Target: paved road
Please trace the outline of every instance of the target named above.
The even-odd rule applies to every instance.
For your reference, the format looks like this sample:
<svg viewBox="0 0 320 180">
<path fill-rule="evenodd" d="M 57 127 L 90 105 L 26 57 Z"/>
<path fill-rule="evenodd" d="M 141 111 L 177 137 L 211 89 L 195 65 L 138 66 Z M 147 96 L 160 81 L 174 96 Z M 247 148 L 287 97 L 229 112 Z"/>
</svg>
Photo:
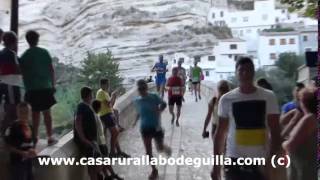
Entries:
<svg viewBox="0 0 320 180">
<path fill-rule="evenodd" d="M 211 139 L 203 139 L 201 135 L 203 126 L 203 124 L 207 109 L 207 100 L 203 99 L 196 103 L 190 93 L 186 92 L 186 101 L 183 105 L 180 127 L 171 126 L 171 117 L 169 114 L 168 109 L 162 114 L 162 124 L 165 130 L 165 142 L 172 147 L 172 157 L 178 157 L 182 156 L 194 158 L 197 157 L 210 157 L 212 153 L 212 143 Z M 183 166 L 168 166 L 159 166 L 159 180 L 208 180 L 211 167 L 209 166 L 203 166 L 199 168 L 185 165 Z M 135 128 L 129 129 L 121 136 L 120 141 L 124 150 L 132 155 L 132 157 L 139 157 L 145 154 L 145 153 L 138 127 L 137 125 Z M 132 165 L 130 166 L 118 166 L 115 168 L 117 172 L 123 176 L 128 180 L 146 180 L 151 170 L 151 168 L 147 166 L 136 166 Z M 154 156 L 158 155 L 154 147 Z"/>
</svg>

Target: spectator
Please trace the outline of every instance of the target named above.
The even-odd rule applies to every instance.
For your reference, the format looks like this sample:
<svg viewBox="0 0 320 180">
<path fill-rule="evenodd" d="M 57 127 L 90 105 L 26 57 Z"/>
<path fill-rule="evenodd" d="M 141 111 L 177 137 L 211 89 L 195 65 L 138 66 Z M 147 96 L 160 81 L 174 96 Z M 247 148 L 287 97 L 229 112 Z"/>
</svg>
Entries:
<svg viewBox="0 0 320 180">
<path fill-rule="evenodd" d="M 92 93 L 92 89 L 88 87 L 83 87 L 81 90 L 81 96 L 82 102 L 77 105 L 76 115 L 74 125 L 74 141 L 78 147 L 80 151 L 81 157 L 95 157 L 100 156 L 100 151 L 97 143 L 98 139 L 98 135 L 95 114 L 91 107 L 91 102 L 93 97 Z M 91 180 L 97 180 L 99 174 L 100 168 L 94 165 L 88 165 L 88 173 Z"/>
<path fill-rule="evenodd" d="M 129 155 L 125 153 L 121 150 L 120 145 L 118 139 L 119 131 L 116 127 L 115 116 L 114 116 L 112 107 L 114 106 L 116 98 L 118 91 L 114 91 L 111 95 L 111 98 L 108 92 L 109 88 L 109 80 L 107 79 L 101 79 L 100 82 L 100 86 L 101 88 L 97 91 L 96 98 L 98 100 L 101 102 L 101 108 L 99 112 L 99 115 L 106 128 L 108 128 L 111 134 L 110 142 L 111 146 L 110 155 L 111 157 L 120 156 L 125 157 L 129 157 Z"/>
<path fill-rule="evenodd" d="M 38 140 L 38 132 L 40 120 L 40 113 L 42 113 L 44 117 L 44 121 L 46 129 L 48 140 L 48 144 L 49 146 L 57 143 L 57 140 L 53 138 L 51 108 L 56 102 L 54 95 L 55 89 L 55 80 L 54 69 L 52 63 L 52 59 L 49 53 L 46 49 L 38 47 L 39 38 L 39 34 L 35 31 L 32 30 L 27 32 L 26 39 L 30 47 L 22 55 L 20 61 L 20 65 L 23 77 L 25 89 L 26 89 L 25 100 L 31 104 L 33 114 L 32 118 L 34 133 Z"/>
<path fill-rule="evenodd" d="M 32 127 L 27 123 L 29 122 L 30 108 L 28 104 L 23 102 L 17 106 L 17 110 L 18 120 L 13 123 L 6 131 L 5 141 L 7 145 L 10 152 L 11 174 L 11 180 L 33 180 L 32 167 L 32 163 L 31 159 L 37 156 L 35 148 L 35 144 L 33 136 Z"/>
<path fill-rule="evenodd" d="M 306 86 L 302 83 L 296 83 L 295 90 L 294 88 L 293 95 L 294 99 L 292 101 L 287 103 L 283 105 L 281 109 L 282 109 L 282 115 L 288 112 L 293 109 L 297 108 L 298 104 L 296 103 L 298 98 L 298 94 L 300 90 L 304 88 Z"/>
<path fill-rule="evenodd" d="M 103 157 L 108 157 L 108 149 L 106 143 L 105 133 L 104 130 L 103 125 L 99 116 L 98 113 L 100 111 L 101 107 L 101 102 L 97 100 L 94 100 L 92 103 L 92 107 L 95 113 L 96 122 L 97 128 L 97 136 L 98 134 L 97 142 L 99 146 L 101 152 Z M 104 176 L 103 179 L 112 179 L 123 180 L 123 178 L 119 177 L 114 171 L 111 165 L 107 165 L 103 167 L 102 168 Z M 109 174 L 110 172 L 110 176 Z"/>
<path fill-rule="evenodd" d="M 316 94 L 317 90 L 314 88 L 305 88 L 299 92 L 300 106 L 302 110 L 304 115 L 292 129 L 287 140 L 283 142 L 282 146 L 290 156 L 292 162 L 290 166 L 289 180 L 306 180 L 304 179 L 313 180 L 317 180 L 317 130 L 318 122 L 316 117 L 317 115 L 317 99 Z"/>
<path fill-rule="evenodd" d="M 2 76 L 13 75 L 19 74 L 19 68 L 17 60 L 17 56 L 14 50 L 16 46 L 17 42 L 17 37 L 15 33 L 13 32 L 5 32 L 2 37 L 4 45 L 4 49 L 0 51 L 0 75 Z M 4 95 L 5 100 L 4 108 L 5 114 L 3 122 L 0 125 L 0 134 L 3 135 L 5 130 L 8 126 L 10 124 L 17 118 L 16 111 L 16 105 L 20 102 L 21 98 L 20 88 L 17 86 L 12 85 L 5 83 L 0 83 L 0 97 L 1 101 Z"/>
<path fill-rule="evenodd" d="M 257 80 L 257 84 L 258 86 L 272 91 L 273 89 L 270 83 L 265 79 L 263 78 L 259 78 L 261 79 Z"/>
<path fill-rule="evenodd" d="M 238 158 L 244 157 L 253 158 L 260 157 L 270 158 L 270 156 L 280 152 L 281 144 L 279 121 L 279 110 L 276 98 L 273 92 L 255 86 L 253 81 L 255 72 L 253 62 L 250 58 L 242 57 L 236 63 L 236 73 L 239 83 L 239 87 L 230 91 L 221 97 L 218 107 L 218 115 L 219 119 L 216 132 L 214 139 L 214 155 L 222 155 L 225 153 L 226 157 L 231 158 L 231 164 L 237 162 Z M 255 165 L 245 166 L 238 165 L 234 166 L 230 165 L 224 165 L 226 180 L 250 179 L 257 180 L 267 179 L 266 174 L 267 169 L 264 167 L 259 167 Z M 221 179 L 221 166 L 214 166 L 211 176 L 213 180 Z"/>
<path fill-rule="evenodd" d="M 3 33 L 4 33 L 2 29 L 0 27 L 0 46 L 2 43 L 2 39 Z"/>
</svg>

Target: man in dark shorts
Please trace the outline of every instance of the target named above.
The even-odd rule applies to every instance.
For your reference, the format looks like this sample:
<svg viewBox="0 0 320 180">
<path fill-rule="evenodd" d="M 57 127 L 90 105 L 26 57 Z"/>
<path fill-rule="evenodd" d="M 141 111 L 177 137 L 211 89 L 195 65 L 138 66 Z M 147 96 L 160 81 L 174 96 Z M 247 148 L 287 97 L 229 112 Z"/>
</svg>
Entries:
<svg viewBox="0 0 320 180">
<path fill-rule="evenodd" d="M 122 151 L 118 140 L 119 131 L 116 126 L 115 117 L 113 113 L 113 107 L 115 103 L 116 97 L 118 92 L 116 91 L 113 92 L 110 97 L 108 92 L 109 88 L 109 80 L 107 79 L 101 79 L 100 82 L 100 86 L 101 88 L 97 91 L 96 98 L 97 100 L 101 102 L 101 107 L 99 113 L 100 118 L 101 120 L 104 124 L 105 128 L 109 129 L 111 135 L 110 142 L 111 146 L 110 151 L 110 157 L 116 157 L 114 156 L 125 157 L 130 157 L 130 156 Z"/>
<path fill-rule="evenodd" d="M 92 89 L 88 87 L 83 87 L 81 90 L 81 96 L 82 102 L 79 103 L 77 107 L 75 120 L 74 125 L 74 141 L 78 147 L 80 151 L 82 157 L 93 157 L 95 158 L 101 156 L 100 151 L 97 143 L 98 137 L 97 126 L 96 121 L 95 114 L 91 106 L 91 102 L 93 98 Z M 91 180 L 95 180 L 98 178 L 99 170 L 98 166 L 92 166 L 88 165 L 88 173 Z"/>
<path fill-rule="evenodd" d="M 4 49 L 0 51 L 0 76 L 15 75 L 20 74 L 18 65 L 16 52 L 14 50 L 16 46 L 17 41 L 17 37 L 15 33 L 13 32 L 5 32 L 2 36 L 4 45 Z M 1 83 L 0 81 L 0 99 L 4 98 L 5 102 L 4 109 L 5 113 L 4 120 L 1 122 L 0 127 L 0 134 L 3 135 L 5 130 L 8 126 L 10 124 L 17 118 L 16 113 L 16 105 L 20 102 L 21 98 L 20 88 L 17 86 L 12 85 L 5 83 Z"/>
<path fill-rule="evenodd" d="M 254 74 L 255 74 L 253 61 L 247 57 L 240 57 L 236 63 L 236 75 L 239 82 L 239 87 L 234 89 L 223 95 L 219 101 L 218 108 L 218 115 L 219 119 L 215 136 L 214 137 L 214 155 L 224 155 L 236 162 L 238 162 L 239 158 L 265 158 L 267 163 L 266 166 L 250 165 L 252 166 L 245 166 L 238 164 L 233 164 L 224 167 L 226 180 L 264 180 L 268 179 L 267 175 L 267 171 L 270 166 L 271 159 L 268 159 L 273 155 L 281 152 L 281 142 L 279 120 L 279 106 L 276 97 L 273 92 L 256 86 L 254 84 Z M 211 174 L 212 180 L 221 180 L 221 165 L 215 165 Z"/>
<path fill-rule="evenodd" d="M 24 82 L 25 90 L 26 88 L 25 100 L 31 105 L 33 113 L 32 118 L 33 122 L 34 134 L 38 139 L 38 132 L 40 120 L 40 113 L 42 112 L 44 119 L 48 140 L 48 145 L 52 145 L 58 142 L 53 138 L 52 127 L 52 123 L 51 108 L 56 102 L 54 95 L 55 89 L 55 82 L 54 69 L 52 63 L 52 59 L 50 55 L 47 50 L 39 47 L 37 47 L 39 40 L 39 34 L 33 30 L 27 32 L 26 39 L 30 47 L 22 55 L 20 59 L 20 66 Z"/>
<path fill-rule="evenodd" d="M 173 125 L 175 118 L 174 107 L 175 103 L 177 107 L 177 113 L 176 126 L 179 126 L 179 118 L 180 118 L 182 102 L 184 90 L 184 85 L 183 81 L 178 75 L 178 69 L 176 66 L 172 71 L 172 75 L 168 80 L 167 84 L 168 90 L 168 94 L 169 110 L 172 116 L 171 124 L 172 123 Z"/>
<path fill-rule="evenodd" d="M 141 95 L 134 100 L 134 103 L 137 109 L 137 117 L 134 123 L 134 127 L 139 119 L 141 119 L 140 127 L 140 131 L 142 136 L 146 152 L 150 159 L 153 157 L 152 152 L 152 139 L 155 139 L 156 144 L 156 148 L 157 148 L 159 152 L 165 152 L 169 157 L 171 154 L 171 148 L 164 144 L 164 132 L 161 126 L 161 122 L 160 118 L 161 114 L 166 107 L 166 104 L 158 95 L 149 93 L 148 91 L 148 87 L 147 83 L 143 80 L 139 80 L 137 83 L 139 95 Z M 158 171 L 155 165 L 151 165 L 152 169 L 152 172 L 149 177 L 149 180 L 155 180 L 158 176 Z"/>
</svg>

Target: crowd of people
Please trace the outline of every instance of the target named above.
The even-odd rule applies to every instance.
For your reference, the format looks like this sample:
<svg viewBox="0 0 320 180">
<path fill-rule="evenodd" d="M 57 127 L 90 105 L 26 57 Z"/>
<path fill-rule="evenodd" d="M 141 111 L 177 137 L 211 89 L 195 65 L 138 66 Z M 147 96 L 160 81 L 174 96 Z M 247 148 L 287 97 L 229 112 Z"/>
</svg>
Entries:
<svg viewBox="0 0 320 180">
<path fill-rule="evenodd" d="M 316 112 L 317 108 L 316 91 L 315 86 L 308 86 L 298 83 L 293 93 L 294 99 L 280 108 L 271 84 L 265 79 L 260 79 L 254 83 L 255 70 L 252 60 L 247 57 L 242 57 L 237 60 L 235 70 L 239 84 L 237 88 L 231 89 L 230 83 L 224 79 L 217 84 L 217 94 L 213 94 L 208 106 L 208 111 L 205 118 L 202 137 L 207 139 L 211 134 L 213 141 L 213 155 L 222 155 L 231 158 L 233 162 L 242 157 L 264 157 L 269 158 L 273 155 L 283 156 L 288 154 L 291 158 L 291 165 L 287 174 L 289 180 L 317 179 L 317 162 L 316 158 L 317 148 L 316 141 L 317 125 Z M 46 49 L 38 47 L 40 35 L 35 31 L 30 30 L 25 35 L 29 47 L 19 58 L 16 53 L 17 37 L 14 32 L 4 32 L 0 34 L 4 47 L 0 52 L 0 76 L 17 75 L 22 75 L 23 87 L 0 82 L 0 96 L 5 96 L 5 117 L 1 127 L 1 133 L 4 137 L 10 151 L 12 180 L 33 180 L 32 161 L 37 156 L 36 147 L 38 142 L 40 118 L 43 116 L 47 134 L 47 142 L 49 146 L 54 145 L 58 141 L 53 138 L 51 108 L 56 102 L 54 95 L 56 85 L 51 56 Z M 152 93 L 148 88 L 148 82 L 152 82 L 152 77 L 148 80 L 139 80 L 136 85 L 139 95 L 134 99 L 133 103 L 137 111 L 137 116 L 134 122 L 134 127 L 140 119 L 140 131 L 146 154 L 149 158 L 153 158 L 152 143 L 154 138 L 157 150 L 170 156 L 172 152 L 171 148 L 164 142 L 164 131 L 161 125 L 161 114 L 166 108 L 168 102 L 172 125 L 180 126 L 182 106 L 188 80 L 192 85 L 193 93 L 196 102 L 201 99 L 201 82 L 204 78 L 201 68 L 197 65 L 198 61 L 194 61 L 194 65 L 188 74 L 186 69 L 182 67 L 183 61 L 178 61 L 178 66 L 173 68 L 170 77 L 166 80 L 167 65 L 164 61 L 163 55 L 159 55 L 159 60 L 150 71 L 157 73 L 155 82 L 158 93 Z M 74 141 L 80 151 L 80 157 L 115 157 L 126 158 L 131 157 L 121 147 L 118 137 L 120 132 L 124 130 L 119 123 L 119 111 L 113 107 L 119 94 L 118 88 L 109 95 L 110 87 L 108 78 L 102 78 L 99 83 L 101 88 L 95 93 L 92 88 L 86 86 L 80 89 L 81 102 L 77 106 L 74 122 Z M 271 172 L 270 163 L 266 166 L 243 166 L 239 165 L 229 166 L 214 166 L 211 172 L 211 179 L 219 180 L 223 177 L 227 180 L 256 180 L 279 179 L 278 175 Z M 88 166 L 88 173 L 91 180 L 119 180 L 123 179 L 114 172 L 112 166 L 93 166 Z M 158 179 L 157 166 L 151 165 L 152 170 L 149 179 Z M 210 134 L 207 128 L 212 120 L 212 129 Z M 24 101 L 21 100 L 22 93 L 21 88 L 25 90 Z M 168 101 L 163 100 L 167 91 Z M 108 130 L 110 134 L 110 139 L 105 135 Z M 28 119 L 32 113 L 31 121 Z"/>
</svg>

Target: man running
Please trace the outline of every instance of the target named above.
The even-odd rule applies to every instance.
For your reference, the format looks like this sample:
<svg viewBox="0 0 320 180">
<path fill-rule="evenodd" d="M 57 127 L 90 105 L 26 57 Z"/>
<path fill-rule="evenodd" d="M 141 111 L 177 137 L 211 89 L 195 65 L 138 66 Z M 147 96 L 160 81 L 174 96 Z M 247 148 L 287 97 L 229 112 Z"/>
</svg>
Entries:
<svg viewBox="0 0 320 180">
<path fill-rule="evenodd" d="M 184 101 L 184 96 L 186 89 L 186 83 L 187 77 L 185 68 L 182 67 L 183 62 L 184 61 L 180 59 L 178 62 L 178 75 L 182 80 L 183 84 L 182 101 Z"/>
<path fill-rule="evenodd" d="M 200 89 L 200 85 L 202 70 L 197 64 L 198 64 L 198 62 L 196 59 L 194 62 L 194 67 L 192 67 L 191 72 L 191 76 L 194 92 L 196 100 L 195 98 L 196 103 L 198 100 L 198 96 L 200 101 L 201 100 Z"/>
<path fill-rule="evenodd" d="M 183 95 L 183 91 L 184 85 L 183 81 L 178 75 L 178 67 L 174 67 L 172 71 L 172 75 L 168 80 L 167 84 L 168 90 L 168 94 L 169 110 L 172 116 L 171 124 L 172 123 L 173 125 L 175 118 L 174 107 L 175 103 L 177 107 L 177 114 L 176 125 L 178 128 L 179 124 L 179 120 L 181 112 L 182 101 Z"/>
<path fill-rule="evenodd" d="M 281 147 L 281 143 L 279 121 L 279 107 L 275 96 L 272 91 L 261 88 L 254 85 L 254 65 L 251 59 L 246 57 L 241 57 L 236 64 L 236 73 L 239 83 L 239 87 L 222 96 L 219 102 L 218 109 L 219 122 L 218 122 L 216 134 L 214 138 L 214 155 L 224 155 L 231 159 L 234 166 L 225 165 L 225 180 L 263 180 L 267 179 L 265 172 L 265 167 L 253 165 L 247 166 L 237 165 L 238 159 L 239 157 L 247 158 L 268 157 L 279 152 Z M 211 176 L 213 180 L 221 180 L 221 166 L 214 166 Z M 226 154 L 224 152 L 226 146 Z M 270 162 L 268 159 L 266 162 Z"/>
<path fill-rule="evenodd" d="M 152 156 L 152 139 L 154 139 L 156 143 L 156 147 L 159 152 L 165 152 L 169 157 L 171 154 L 171 148 L 164 144 L 164 132 L 161 126 L 161 122 L 160 118 L 162 113 L 166 107 L 166 103 L 157 95 L 148 92 L 148 87 L 147 83 L 143 80 L 139 80 L 137 83 L 139 95 L 141 95 L 134 100 L 134 103 L 137 109 L 138 114 L 136 119 L 133 126 L 135 126 L 139 118 L 141 119 L 140 127 L 140 131 L 143 139 L 143 142 L 145 147 L 146 153 L 151 160 Z M 149 177 L 149 180 L 155 180 L 158 176 L 158 171 L 155 165 L 151 165 L 152 169 L 152 172 Z"/>
<path fill-rule="evenodd" d="M 163 100 L 164 93 L 164 91 L 166 80 L 166 72 L 168 71 L 166 62 L 165 64 L 164 62 L 163 55 L 160 55 L 159 58 L 159 62 L 157 62 L 154 66 L 151 71 L 154 72 L 156 72 L 156 81 L 157 91 Z"/>
</svg>

